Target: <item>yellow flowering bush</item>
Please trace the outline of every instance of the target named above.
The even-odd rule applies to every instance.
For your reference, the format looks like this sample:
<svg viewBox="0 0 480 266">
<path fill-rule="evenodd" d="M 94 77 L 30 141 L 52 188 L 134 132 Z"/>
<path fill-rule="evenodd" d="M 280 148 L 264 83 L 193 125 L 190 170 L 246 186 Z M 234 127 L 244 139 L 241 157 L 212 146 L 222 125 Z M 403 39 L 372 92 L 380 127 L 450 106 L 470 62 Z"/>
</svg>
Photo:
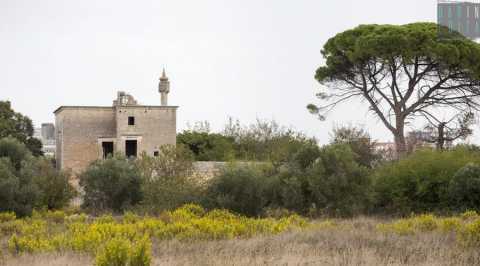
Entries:
<svg viewBox="0 0 480 266">
<path fill-rule="evenodd" d="M 395 233 L 401 235 L 407 235 L 415 233 L 413 221 L 409 219 L 401 219 L 389 224 L 383 224 L 381 223 L 377 225 L 377 229 L 382 232 L 389 233 L 387 232 Z"/>
<path fill-rule="evenodd" d="M 396 233 L 400 235 L 406 235 L 413 234 L 416 232 L 428 232 L 433 231 L 439 228 L 439 222 L 438 218 L 431 214 L 423 214 L 421 215 L 415 216 L 405 219 L 400 219 L 396 221 L 389 224 L 378 224 L 377 229 L 383 232 L 391 232 Z"/>
<path fill-rule="evenodd" d="M 438 225 L 439 229 L 443 232 L 457 232 L 461 229 L 462 225 L 462 221 L 461 218 L 455 217 L 450 217 L 446 218 L 443 218 L 438 220 Z"/>
<path fill-rule="evenodd" d="M 480 219 L 479 219 L 475 221 L 467 224 L 462 228 L 461 229 L 459 235 L 459 240 L 461 244 L 468 246 L 480 246 Z"/>
<path fill-rule="evenodd" d="M 48 220 L 52 221 L 56 223 L 63 223 L 65 218 L 66 218 L 66 214 L 62 211 L 58 211 L 58 210 L 56 211 L 48 211 L 43 214 L 43 217 Z"/>
<path fill-rule="evenodd" d="M 123 252 L 122 243 L 128 243 L 128 256 L 135 260 L 135 265 L 143 265 L 140 261 L 148 261 L 151 245 L 150 237 L 160 240 L 176 239 L 181 240 L 210 240 L 240 238 L 246 238 L 258 235 L 265 235 L 276 234 L 291 230 L 305 228 L 310 224 L 299 215 L 292 215 L 278 219 L 269 218 L 257 219 L 237 215 L 225 210 L 213 210 L 208 212 L 198 205 L 188 204 L 178 209 L 164 213 L 157 217 L 142 217 L 132 213 L 127 213 L 121 218 L 115 218 L 110 215 L 106 215 L 93 219 L 83 215 L 66 216 L 61 212 L 37 212 L 30 218 L 17 220 L 1 223 L 0 225 L 8 224 L 1 233 L 10 237 L 8 243 L 10 251 L 15 253 L 28 252 L 42 252 L 56 250 L 60 251 L 69 250 L 97 254 L 97 264 L 102 265 L 103 261 L 110 256 L 122 256 L 116 252 Z M 102 251 L 98 254 L 97 247 L 103 247 Z M 113 242 L 107 246 L 103 244 Z"/>
<path fill-rule="evenodd" d="M 146 235 L 139 239 L 132 241 L 119 237 L 114 238 L 108 241 L 100 250 L 96 255 L 95 263 L 98 266 L 148 266 L 151 262 L 151 242 L 148 236 Z"/>
<path fill-rule="evenodd" d="M 0 224 L 0 234 L 5 235 L 10 235 L 21 231 L 19 230 L 24 226 L 25 222 L 26 221 L 20 220 L 11 220 L 13 221 L 9 221 L 1 223 Z"/>
<path fill-rule="evenodd" d="M 83 223 L 87 221 L 88 217 L 87 215 L 82 213 L 83 214 L 73 214 L 69 216 L 66 216 L 64 220 L 67 223 L 74 223 L 76 222 Z"/>
<path fill-rule="evenodd" d="M 438 226 L 437 223 L 437 219 L 434 215 L 430 214 L 425 214 L 417 216 L 411 218 L 413 221 L 413 225 L 416 230 L 425 232 L 432 231 L 436 230 Z"/>
<path fill-rule="evenodd" d="M 16 219 L 16 214 L 13 212 L 0 212 L 0 223 L 8 222 L 12 221 Z"/>
<path fill-rule="evenodd" d="M 151 253 L 151 247 L 152 245 L 150 240 L 148 236 L 146 235 L 141 239 L 135 241 L 133 246 L 130 250 L 129 257 L 130 266 L 145 266 L 150 265 L 152 256 Z"/>
<path fill-rule="evenodd" d="M 126 213 L 121 217 L 115 217 L 107 215 L 95 218 L 82 214 L 76 214 L 68 216 L 62 212 L 39 211 L 29 218 L 17 219 L 14 215 L 2 213 L 0 224 L 0 236 L 7 240 L 8 249 L 12 254 L 58 251 L 86 252 L 94 256 L 96 265 L 118 265 L 139 266 L 150 265 L 152 258 L 151 252 L 152 246 L 152 240 L 159 241 L 174 239 L 186 241 L 232 239 L 247 238 L 264 235 L 273 235 L 292 230 L 298 230 L 306 228 L 314 230 L 355 230 L 355 228 L 336 220 L 325 220 L 312 223 L 297 215 L 291 215 L 279 218 L 250 218 L 232 213 L 226 210 L 215 210 L 207 211 L 196 205 L 188 204 L 178 209 L 165 212 L 156 217 L 140 216 L 133 213 Z M 459 244 L 466 246 L 480 247 L 480 216 L 475 212 L 470 211 L 453 217 L 438 217 L 431 214 L 413 215 L 407 218 L 394 220 L 390 222 L 377 224 L 377 231 L 385 233 L 406 236 L 416 234 L 433 232 L 444 234 L 451 234 L 457 238 Z"/>
<path fill-rule="evenodd" d="M 129 251 L 131 247 L 130 243 L 127 240 L 119 238 L 114 238 L 106 243 L 103 249 L 100 250 L 96 256 L 95 261 L 95 265 L 100 266 L 126 266 L 128 262 Z"/>
<path fill-rule="evenodd" d="M 477 219 L 479 218 L 479 214 L 475 211 L 469 210 L 471 211 L 467 211 L 460 215 L 462 219 L 467 220 Z"/>
<path fill-rule="evenodd" d="M 450 217 L 440 218 L 430 214 L 419 215 L 410 217 L 411 218 L 397 220 L 390 223 L 382 223 L 377 225 L 377 229 L 382 232 L 403 235 L 414 234 L 420 232 L 425 232 L 438 231 L 442 233 L 455 233 L 459 243 L 465 246 L 480 246 L 480 215 L 474 211 L 468 211 L 454 217 Z"/>
</svg>

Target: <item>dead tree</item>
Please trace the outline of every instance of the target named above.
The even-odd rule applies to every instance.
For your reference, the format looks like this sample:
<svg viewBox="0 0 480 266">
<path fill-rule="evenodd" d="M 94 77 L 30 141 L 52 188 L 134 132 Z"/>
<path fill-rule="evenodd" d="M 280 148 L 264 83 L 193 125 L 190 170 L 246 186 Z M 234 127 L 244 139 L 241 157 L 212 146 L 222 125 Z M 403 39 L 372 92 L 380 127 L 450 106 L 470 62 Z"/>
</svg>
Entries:
<svg viewBox="0 0 480 266">
<path fill-rule="evenodd" d="M 475 116 L 473 112 L 463 112 L 455 115 L 450 119 L 445 121 L 439 119 L 433 115 L 425 115 L 429 124 L 425 128 L 429 133 L 429 137 L 424 140 L 430 143 L 435 143 L 437 150 L 445 150 L 445 143 L 452 143 L 456 140 L 460 139 L 464 139 L 473 134 L 473 131 L 471 127 L 475 124 Z"/>
</svg>

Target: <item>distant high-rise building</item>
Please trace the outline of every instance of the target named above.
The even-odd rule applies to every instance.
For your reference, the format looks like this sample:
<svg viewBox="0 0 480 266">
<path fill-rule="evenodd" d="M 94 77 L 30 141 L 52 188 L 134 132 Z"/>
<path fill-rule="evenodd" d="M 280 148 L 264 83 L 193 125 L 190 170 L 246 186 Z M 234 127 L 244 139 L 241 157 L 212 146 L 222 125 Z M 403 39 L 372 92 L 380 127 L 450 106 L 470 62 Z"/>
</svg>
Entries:
<svg viewBox="0 0 480 266">
<path fill-rule="evenodd" d="M 55 156 L 56 147 L 55 132 L 55 128 L 53 123 L 42 123 L 40 128 L 35 128 L 33 137 L 37 138 L 38 139 L 42 142 L 42 150 L 46 156 Z"/>
<path fill-rule="evenodd" d="M 42 139 L 48 140 L 52 140 L 55 139 L 55 127 L 53 123 L 43 123 L 41 126 L 41 133 Z"/>
<path fill-rule="evenodd" d="M 466 37 L 471 39 L 475 39 L 480 38 L 480 1 L 470 1 L 438 0 L 437 15 L 437 20 L 438 24 L 446 27 L 452 31 L 456 31 L 462 34 Z M 439 33 L 441 34 L 441 30 Z"/>
</svg>

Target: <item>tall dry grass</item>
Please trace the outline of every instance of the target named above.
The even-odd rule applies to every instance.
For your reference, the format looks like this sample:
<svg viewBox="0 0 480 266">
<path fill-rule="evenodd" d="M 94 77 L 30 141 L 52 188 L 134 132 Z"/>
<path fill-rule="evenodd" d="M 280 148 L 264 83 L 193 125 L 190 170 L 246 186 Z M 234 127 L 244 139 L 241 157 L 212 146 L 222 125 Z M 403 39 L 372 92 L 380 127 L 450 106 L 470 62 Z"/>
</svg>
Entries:
<svg viewBox="0 0 480 266">
<path fill-rule="evenodd" d="M 473 248 L 462 248 L 455 240 L 455 235 L 433 232 L 403 236 L 381 233 L 375 228 L 379 221 L 371 218 L 357 218 L 355 219 L 338 221 L 339 226 L 331 228 L 311 229 L 303 231 L 285 233 L 277 236 L 218 241 L 187 242 L 174 240 L 154 243 L 154 265 L 340 265 L 418 265 L 422 266 L 453 265 L 480 265 L 480 250 Z M 93 264 L 93 258 L 83 255 L 69 253 L 61 254 L 25 255 L 18 257 L 3 257 L 3 265 L 17 266 L 21 265 L 58 266 L 62 265 L 76 266 Z"/>
</svg>

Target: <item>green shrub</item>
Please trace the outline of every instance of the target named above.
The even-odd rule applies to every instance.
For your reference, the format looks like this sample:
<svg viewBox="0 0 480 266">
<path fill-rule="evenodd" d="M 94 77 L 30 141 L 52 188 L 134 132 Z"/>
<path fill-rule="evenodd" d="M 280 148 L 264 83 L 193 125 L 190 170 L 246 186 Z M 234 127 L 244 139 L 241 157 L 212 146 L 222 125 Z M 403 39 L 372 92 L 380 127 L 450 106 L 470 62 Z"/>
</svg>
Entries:
<svg viewBox="0 0 480 266">
<path fill-rule="evenodd" d="M 250 216 L 257 216 L 261 214 L 267 202 L 266 195 L 267 184 L 266 182 L 268 177 L 262 167 L 253 165 L 232 165 L 222 171 L 219 175 L 212 179 L 207 192 L 211 207 L 222 208 L 228 209 L 238 213 Z"/>
<path fill-rule="evenodd" d="M 302 133 L 294 130 L 290 128 L 279 125 L 275 120 L 270 121 L 257 119 L 257 121 L 249 125 L 242 126 L 238 120 L 234 121 L 231 117 L 224 130 L 223 135 L 234 140 L 234 144 L 235 158 L 244 161 L 259 161 L 270 162 L 278 166 L 288 161 L 292 155 L 306 145 L 316 144 L 316 140 L 307 137 Z"/>
<path fill-rule="evenodd" d="M 76 191 L 70 183 L 69 180 L 69 173 L 56 170 L 48 159 L 42 158 L 38 158 L 33 166 L 34 173 L 33 174 L 33 182 L 37 185 L 41 192 L 40 205 L 45 207 L 48 209 L 59 209 L 68 205 L 71 199 L 75 198 Z"/>
<path fill-rule="evenodd" d="M 371 194 L 371 182 L 368 169 L 360 165 L 356 161 L 356 155 L 347 144 L 332 144 L 322 148 L 319 159 L 312 167 L 306 171 L 306 187 L 305 196 L 314 213 L 316 209 L 319 214 L 326 214 L 342 216 L 347 216 L 356 214 L 365 213 L 369 208 L 372 201 Z"/>
<path fill-rule="evenodd" d="M 307 213 L 310 206 L 308 202 L 308 182 L 307 184 L 305 173 L 295 168 L 282 171 L 274 176 L 270 177 L 266 182 L 265 195 L 267 198 L 268 206 L 265 206 L 265 214 L 268 216 L 272 209 L 286 209 L 295 212 L 304 214 Z"/>
<path fill-rule="evenodd" d="M 31 155 L 31 154 L 23 143 L 13 138 L 8 137 L 0 139 L 0 158 L 8 158 L 16 170 L 19 171 L 23 162 L 27 160 Z"/>
<path fill-rule="evenodd" d="M 459 187 L 472 191 L 476 191 L 475 186 L 467 189 L 465 185 L 466 180 L 476 181 L 471 175 L 477 170 L 469 168 L 459 172 L 457 177 L 453 178 L 456 173 L 463 167 L 469 163 L 480 162 L 480 153 L 463 147 L 460 147 L 452 150 L 440 152 L 433 150 L 427 150 L 419 151 L 401 160 L 389 163 L 376 170 L 374 174 L 374 188 L 376 195 L 375 207 L 378 212 L 394 212 L 402 214 L 407 214 L 411 212 L 429 212 L 434 211 L 447 210 L 452 207 L 450 195 L 463 203 L 473 200 L 475 196 L 465 199 L 460 195 L 465 195 L 458 191 Z M 456 180 L 451 183 L 452 179 Z"/>
<path fill-rule="evenodd" d="M 200 132 L 187 130 L 177 135 L 177 144 L 183 145 L 189 149 L 193 154 L 196 161 L 231 161 L 234 157 L 233 138 L 224 136 L 220 134 L 205 132 Z"/>
<path fill-rule="evenodd" d="M 349 145 L 352 150 L 356 155 L 355 160 L 361 165 L 370 168 L 377 164 L 381 160 L 381 156 L 375 151 L 375 145 L 367 131 L 360 127 L 350 126 L 342 126 L 334 128 L 332 136 L 332 144 L 345 144 Z"/>
<path fill-rule="evenodd" d="M 307 143 L 302 146 L 290 156 L 288 161 L 284 164 L 289 168 L 294 168 L 302 171 L 309 168 L 316 162 L 319 157 L 321 152 L 319 146 L 314 142 Z"/>
<path fill-rule="evenodd" d="M 457 171 L 458 172 L 454 175 L 449 184 L 449 196 L 452 207 L 458 210 L 480 210 L 480 166 L 476 164 L 469 164 Z"/>
<path fill-rule="evenodd" d="M 13 165 L 11 164 L 9 159 L 4 157 L 5 158 L 0 158 L 0 212 L 11 211 L 15 212 L 18 217 L 26 216 L 30 215 L 35 207 L 39 207 L 41 192 L 36 184 L 33 183 L 30 176 L 19 176 Z"/>
<path fill-rule="evenodd" d="M 32 121 L 29 117 L 25 116 L 20 113 L 14 111 L 11 107 L 11 103 L 8 101 L 0 101 L 0 138 L 10 138 L 14 139 L 23 144 L 23 146 L 29 149 L 31 153 L 35 156 L 43 155 L 42 149 L 42 144 L 40 140 L 33 138 L 34 130 Z M 5 155 L 0 155 L 1 158 Z"/>
<path fill-rule="evenodd" d="M 134 162 L 121 156 L 115 156 L 104 160 L 99 160 L 92 163 L 80 176 L 80 184 L 85 191 L 83 207 L 94 211 L 111 210 L 119 212 L 142 201 L 141 180 L 141 174 Z"/>
<path fill-rule="evenodd" d="M 50 209 L 61 208 L 67 205 L 69 201 L 74 195 L 74 190 L 68 181 L 68 177 L 65 173 L 59 172 L 54 168 L 50 161 L 42 157 L 33 157 L 23 143 L 11 138 L 0 139 L 0 212 L 5 211 L 13 211 L 19 216 L 26 216 L 31 214 L 34 208 L 41 208 L 45 207 Z"/>
<path fill-rule="evenodd" d="M 142 203 L 142 208 L 150 212 L 158 213 L 164 210 L 177 208 L 187 203 L 198 202 L 202 189 L 198 180 L 193 174 L 193 158 L 191 152 L 182 146 L 161 146 L 158 157 L 143 156 L 136 162 L 142 174 L 142 189 L 144 196 Z"/>
<path fill-rule="evenodd" d="M 226 169 L 218 176 L 213 179 L 208 189 L 208 198 L 215 208 L 225 208 L 249 216 L 256 216 L 264 214 L 274 209 L 284 209 L 299 213 L 316 215 L 323 214 L 338 215 L 342 216 L 359 214 L 368 210 L 372 202 L 371 183 L 368 169 L 358 164 L 355 159 L 355 155 L 347 144 L 336 144 L 327 146 L 317 151 L 313 146 L 301 149 L 280 167 L 270 167 L 266 164 L 260 164 L 247 166 L 243 165 L 234 165 Z"/>
</svg>

